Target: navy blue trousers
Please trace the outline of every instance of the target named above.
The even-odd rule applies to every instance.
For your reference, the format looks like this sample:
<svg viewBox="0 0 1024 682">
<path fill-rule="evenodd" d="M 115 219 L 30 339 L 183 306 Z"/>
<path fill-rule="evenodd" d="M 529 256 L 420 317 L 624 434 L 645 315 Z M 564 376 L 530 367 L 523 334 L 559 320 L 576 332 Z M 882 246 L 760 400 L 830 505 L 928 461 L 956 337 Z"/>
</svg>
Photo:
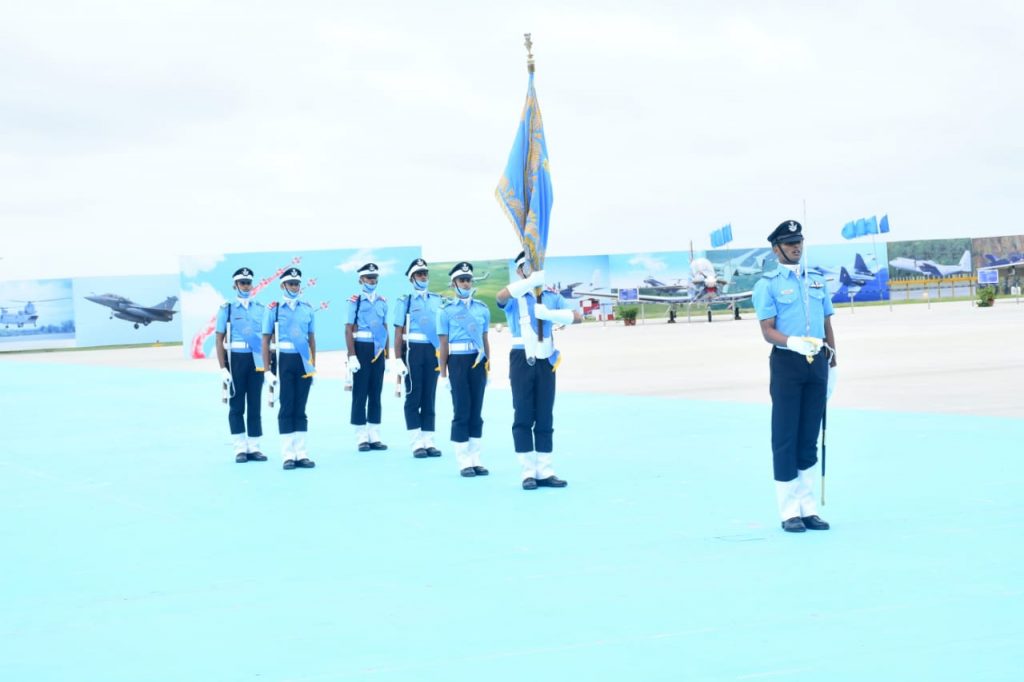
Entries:
<svg viewBox="0 0 1024 682">
<path fill-rule="evenodd" d="M 383 387 L 385 361 L 383 353 L 374 363 L 374 343 L 370 341 L 355 341 L 355 353 L 360 363 L 360 371 L 353 373 L 352 388 L 352 402 L 350 424 L 355 425 L 364 425 L 368 422 L 375 424 L 381 424 L 381 395 Z"/>
<path fill-rule="evenodd" d="M 312 377 L 303 377 L 305 370 L 302 360 L 298 353 L 287 353 L 281 352 L 278 369 L 278 378 L 280 387 L 278 422 L 280 434 L 287 434 L 307 431 L 308 421 L 305 411 L 308 397 L 313 381 Z"/>
<path fill-rule="evenodd" d="M 474 368 L 473 364 L 477 357 L 476 353 L 449 355 L 447 367 L 453 402 L 453 417 L 451 431 L 451 441 L 458 443 L 467 442 L 469 438 L 482 438 L 483 419 L 481 415 L 487 379 L 484 359 Z"/>
<path fill-rule="evenodd" d="M 784 482 L 796 479 L 798 470 L 810 469 L 817 461 L 817 440 L 825 407 L 828 372 L 827 353 L 823 351 L 814 356 L 814 362 L 809 364 L 803 355 L 775 347 L 770 356 L 770 393 L 772 400 L 772 442 L 774 473 L 774 480 Z"/>
<path fill-rule="evenodd" d="M 556 387 L 556 374 L 547 359 L 536 359 L 534 366 L 527 364 L 525 351 L 521 349 L 513 349 L 510 353 L 510 378 L 514 411 L 514 419 L 512 429 L 515 452 L 521 453 L 534 451 L 544 453 L 553 452 L 553 411 Z"/>
<path fill-rule="evenodd" d="M 405 377 L 405 393 L 404 412 L 407 429 L 420 429 L 430 432 L 435 431 L 435 404 L 437 380 L 439 376 L 437 355 L 434 346 L 430 343 L 415 342 L 408 343 L 405 359 L 408 372 Z"/>
<path fill-rule="evenodd" d="M 231 435 L 246 432 L 248 436 L 254 438 L 262 436 L 261 409 L 261 396 L 264 379 L 264 373 L 256 371 L 254 358 L 251 352 L 231 352 L 229 363 L 235 393 L 229 400 L 229 411 L 228 418 Z"/>
</svg>

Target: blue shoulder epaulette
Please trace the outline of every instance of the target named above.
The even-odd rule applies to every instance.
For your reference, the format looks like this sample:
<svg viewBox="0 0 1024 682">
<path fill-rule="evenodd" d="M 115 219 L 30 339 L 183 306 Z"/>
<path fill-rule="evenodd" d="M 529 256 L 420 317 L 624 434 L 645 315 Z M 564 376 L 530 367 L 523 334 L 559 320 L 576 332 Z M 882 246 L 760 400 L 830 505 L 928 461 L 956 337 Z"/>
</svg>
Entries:
<svg viewBox="0 0 1024 682">
<path fill-rule="evenodd" d="M 276 308 L 279 304 L 279 302 L 277 301 L 273 301 L 267 306 L 271 309 L 272 309 Z"/>
<path fill-rule="evenodd" d="M 230 307 L 231 303 L 232 302 L 226 301 L 220 305 L 220 308 L 226 308 Z"/>
<path fill-rule="evenodd" d="M 359 294 L 354 294 L 356 295 L 352 295 L 349 299 L 349 302 L 354 303 L 356 303 L 359 299 L 361 295 Z"/>
<path fill-rule="evenodd" d="M 771 278 L 775 277 L 779 275 L 781 271 L 780 269 L 776 269 L 769 272 L 763 274 L 763 277 L 767 278 Z"/>
</svg>

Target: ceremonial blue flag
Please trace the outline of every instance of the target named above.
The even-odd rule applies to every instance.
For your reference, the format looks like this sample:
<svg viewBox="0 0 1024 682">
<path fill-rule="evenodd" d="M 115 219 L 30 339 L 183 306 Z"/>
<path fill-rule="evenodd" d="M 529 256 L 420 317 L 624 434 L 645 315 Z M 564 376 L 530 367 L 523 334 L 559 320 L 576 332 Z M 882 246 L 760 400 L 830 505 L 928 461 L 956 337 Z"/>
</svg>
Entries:
<svg viewBox="0 0 1024 682">
<path fill-rule="evenodd" d="M 879 233 L 887 233 L 890 231 L 888 218 L 887 214 L 882 217 L 879 223 Z"/>
<path fill-rule="evenodd" d="M 731 242 L 733 238 L 731 224 L 728 224 L 718 229 L 711 232 L 711 243 L 713 248 L 719 247 Z"/>
<path fill-rule="evenodd" d="M 534 87 L 532 71 L 529 76 L 528 92 L 514 143 L 504 172 L 496 189 L 496 197 L 515 229 L 532 268 L 537 271 L 543 268 L 549 229 L 549 219 L 553 198 L 545 136 L 541 114 Z"/>
<path fill-rule="evenodd" d="M 876 216 L 869 217 L 849 222 L 842 228 L 842 236 L 846 239 L 850 239 L 871 234 L 877 234 L 879 230 Z"/>
</svg>

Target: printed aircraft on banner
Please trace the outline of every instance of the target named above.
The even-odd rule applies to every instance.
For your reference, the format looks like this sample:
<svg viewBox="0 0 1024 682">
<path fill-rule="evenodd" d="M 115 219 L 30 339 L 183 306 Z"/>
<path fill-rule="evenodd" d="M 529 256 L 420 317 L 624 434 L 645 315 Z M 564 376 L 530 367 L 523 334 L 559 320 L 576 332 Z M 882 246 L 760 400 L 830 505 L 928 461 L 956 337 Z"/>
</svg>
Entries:
<svg viewBox="0 0 1024 682">
<path fill-rule="evenodd" d="M 108 294 L 85 296 L 85 299 L 111 309 L 110 319 L 116 318 L 132 322 L 136 330 L 142 325 L 147 326 L 152 322 L 170 322 L 178 311 L 174 310 L 174 306 L 178 299 L 175 295 L 167 297 L 164 301 L 153 306 L 142 306 L 118 294 L 106 293 Z"/>
<path fill-rule="evenodd" d="M 998 258 L 991 254 L 984 254 L 986 262 L 984 269 L 991 269 L 996 268 L 1024 266 L 1024 254 L 1017 252 L 1012 252 L 1004 258 Z"/>
<path fill-rule="evenodd" d="M 733 276 L 756 275 L 763 273 L 765 260 L 771 255 L 771 249 L 761 248 L 756 248 L 723 262 L 714 264 L 719 277 L 729 281 Z"/>
<path fill-rule="evenodd" d="M 969 274 L 971 270 L 971 259 L 969 250 L 965 250 L 958 264 L 945 265 L 937 263 L 931 260 L 902 257 L 898 257 L 888 261 L 891 267 L 901 270 L 920 273 L 926 276 L 939 278 L 962 273 Z"/>
<path fill-rule="evenodd" d="M 10 310 L 6 307 L 0 307 L 0 323 L 9 328 L 12 324 L 21 329 L 26 323 L 35 326 L 39 316 L 35 303 L 44 303 L 63 300 L 67 300 L 67 296 L 63 298 L 45 299 L 37 299 L 34 301 L 26 301 L 11 299 L 12 303 L 24 304 L 24 307 L 19 310 Z"/>
<path fill-rule="evenodd" d="M 668 305 L 674 312 L 679 306 L 702 305 L 707 306 L 709 322 L 711 318 L 711 305 L 725 305 L 734 310 L 734 319 L 739 319 L 739 303 L 752 298 L 752 290 L 734 293 L 729 293 L 723 289 L 709 289 L 702 284 L 691 283 L 686 294 L 675 295 L 650 294 L 639 292 L 635 301 L 640 303 Z M 618 301 L 620 288 L 586 286 L 576 283 L 560 293 L 577 298 L 594 298 Z"/>
</svg>

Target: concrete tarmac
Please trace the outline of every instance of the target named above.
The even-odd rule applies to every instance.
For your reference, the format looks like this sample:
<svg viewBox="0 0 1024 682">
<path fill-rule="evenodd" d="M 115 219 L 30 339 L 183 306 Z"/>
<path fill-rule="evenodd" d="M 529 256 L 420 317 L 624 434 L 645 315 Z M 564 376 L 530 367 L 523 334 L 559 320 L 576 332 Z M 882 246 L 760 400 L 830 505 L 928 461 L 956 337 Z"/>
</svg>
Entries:
<svg viewBox="0 0 1024 682">
<path fill-rule="evenodd" d="M 1024 303 L 1006 298 L 983 310 L 966 301 L 920 305 L 838 307 L 833 319 L 837 347 L 839 376 L 832 407 L 950 413 L 1024 418 Z M 760 403 L 768 403 L 768 346 L 751 312 L 740 321 L 718 315 L 712 324 L 696 314 L 689 323 L 684 316 L 674 325 L 663 318 L 641 320 L 632 328 L 619 322 L 590 322 L 555 332 L 564 359 L 558 371 L 559 390 Z M 216 372 L 216 362 L 185 359 L 181 346 L 166 347 L 35 353 L 0 354 L 0 362 L 38 361 L 107 366 L 131 366 L 195 372 Z M 491 333 L 493 388 L 507 388 L 508 330 L 499 324 Z M 342 378 L 346 353 L 333 351 L 318 354 L 318 367 L 322 378 Z"/>
</svg>

